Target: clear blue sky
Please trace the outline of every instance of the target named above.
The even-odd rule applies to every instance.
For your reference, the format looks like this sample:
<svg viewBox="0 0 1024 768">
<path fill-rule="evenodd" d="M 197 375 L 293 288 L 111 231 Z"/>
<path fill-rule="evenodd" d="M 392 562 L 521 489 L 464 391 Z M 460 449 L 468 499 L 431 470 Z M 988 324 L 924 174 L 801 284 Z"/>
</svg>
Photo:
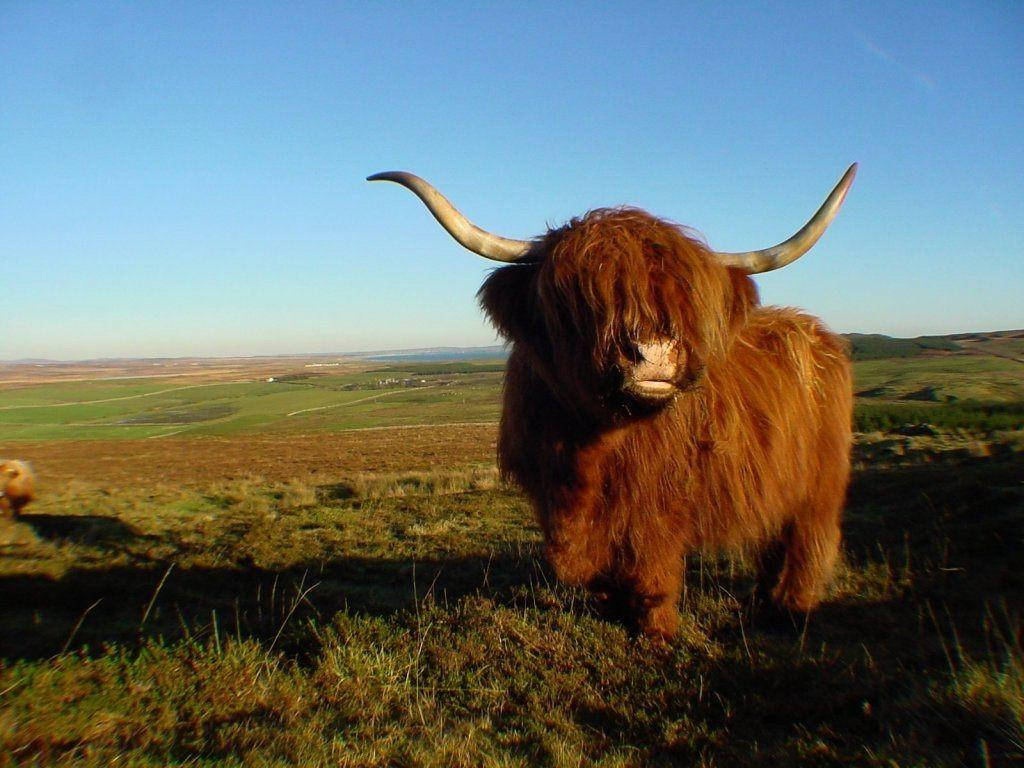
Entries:
<svg viewBox="0 0 1024 768">
<path fill-rule="evenodd" d="M 362 181 L 371 172 L 404 168 L 430 179 L 483 228 L 524 239 L 591 207 L 629 203 L 694 227 L 721 251 L 760 248 L 785 238 L 813 211 L 849 162 L 860 161 L 860 174 L 836 223 L 811 253 L 780 272 L 758 278 L 765 302 L 803 306 L 839 330 L 899 335 L 1024 327 L 1024 4 L 1006 3 L 735 3 L 289 3 L 2 2 L 0 17 L 0 359 L 293 353 L 493 343 L 494 334 L 476 307 L 474 293 L 490 265 L 452 242 L 409 191 Z"/>
</svg>

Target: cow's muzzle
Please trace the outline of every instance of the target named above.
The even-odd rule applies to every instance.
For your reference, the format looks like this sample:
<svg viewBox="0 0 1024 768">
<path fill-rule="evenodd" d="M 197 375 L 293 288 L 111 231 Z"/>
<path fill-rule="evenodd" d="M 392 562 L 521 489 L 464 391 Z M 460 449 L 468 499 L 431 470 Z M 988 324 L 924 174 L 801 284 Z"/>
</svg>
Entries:
<svg viewBox="0 0 1024 768">
<path fill-rule="evenodd" d="M 685 373 L 685 353 L 674 340 L 656 339 L 633 344 L 628 358 L 622 366 L 623 375 L 622 392 L 632 399 L 650 405 L 656 405 L 668 402 L 680 391 L 680 379 Z"/>
</svg>

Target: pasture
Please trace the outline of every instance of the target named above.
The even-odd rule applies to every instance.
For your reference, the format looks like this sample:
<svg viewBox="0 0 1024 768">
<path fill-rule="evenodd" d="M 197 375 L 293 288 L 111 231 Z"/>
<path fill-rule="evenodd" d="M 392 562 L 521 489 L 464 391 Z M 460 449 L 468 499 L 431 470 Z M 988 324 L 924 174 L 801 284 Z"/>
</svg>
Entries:
<svg viewBox="0 0 1024 768">
<path fill-rule="evenodd" d="M 829 600 L 804 623 L 751 600 L 752 574 L 747 564 L 709 555 L 688 561 L 682 638 L 665 651 L 598 614 L 583 592 L 556 585 L 539 556 L 540 535 L 521 496 L 500 482 L 493 464 L 501 366 L 483 362 L 476 366 L 361 365 L 334 373 L 262 372 L 258 381 L 121 380 L 53 383 L 0 389 L 0 453 L 31 460 L 40 476 L 41 494 L 20 523 L 0 531 L 0 763 L 16 765 L 433 765 L 710 765 L 1003 765 L 1024 754 L 1024 586 L 1018 561 L 1024 517 L 1021 429 L 973 425 L 968 407 L 953 426 L 860 434 L 844 526 L 844 561 Z M 1009 358 L 945 355 L 857 362 L 858 408 L 939 415 L 966 399 L 999 402 L 1015 414 L 1024 395 L 1024 366 Z"/>
</svg>

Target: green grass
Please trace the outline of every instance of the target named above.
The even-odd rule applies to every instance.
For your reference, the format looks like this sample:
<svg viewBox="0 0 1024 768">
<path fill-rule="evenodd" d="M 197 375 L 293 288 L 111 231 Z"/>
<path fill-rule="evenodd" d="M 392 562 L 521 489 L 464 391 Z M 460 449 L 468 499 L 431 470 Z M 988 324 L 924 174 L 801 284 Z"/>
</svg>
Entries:
<svg viewBox="0 0 1024 768">
<path fill-rule="evenodd" d="M 0 752 L 13 765 L 138 765 L 548 766 L 749 765 L 983 766 L 1008 764 L 1024 750 L 1024 657 L 1020 645 L 1024 587 L 1019 575 L 1017 532 L 1024 523 L 1020 453 L 997 458 L 869 465 L 854 477 L 845 526 L 845 562 L 829 600 L 803 625 L 751 603 L 752 576 L 745 564 L 707 556 L 689 560 L 683 636 L 665 653 L 596 613 L 582 592 L 557 586 L 538 556 L 539 533 L 521 496 L 499 485 L 493 467 L 326 477 L 317 485 L 234 480 L 196 486 L 124 490 L 81 482 L 40 498 L 0 565 Z"/>
</svg>

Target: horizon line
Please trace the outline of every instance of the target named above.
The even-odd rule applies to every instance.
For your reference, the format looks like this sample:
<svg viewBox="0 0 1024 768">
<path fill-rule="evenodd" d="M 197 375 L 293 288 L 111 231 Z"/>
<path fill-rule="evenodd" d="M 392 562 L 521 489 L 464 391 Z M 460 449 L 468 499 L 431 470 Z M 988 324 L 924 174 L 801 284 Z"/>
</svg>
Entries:
<svg viewBox="0 0 1024 768">
<path fill-rule="evenodd" d="M 509 341 L 486 345 L 437 345 L 342 352 L 295 352 L 256 354 L 190 355 L 114 356 L 76 358 L 0 358 L 0 364 L 17 365 L 33 365 L 154 360 L 243 360 L 326 357 L 356 358 L 444 350 L 460 351 L 493 349 L 510 346 Z M 976 335 L 1024 334 L 1024 328 L 1012 329 L 977 330 L 938 334 L 921 334 L 914 336 L 893 336 L 881 333 L 843 332 L 837 334 L 844 337 L 857 336 L 873 336 L 905 340 L 962 337 Z"/>
</svg>

